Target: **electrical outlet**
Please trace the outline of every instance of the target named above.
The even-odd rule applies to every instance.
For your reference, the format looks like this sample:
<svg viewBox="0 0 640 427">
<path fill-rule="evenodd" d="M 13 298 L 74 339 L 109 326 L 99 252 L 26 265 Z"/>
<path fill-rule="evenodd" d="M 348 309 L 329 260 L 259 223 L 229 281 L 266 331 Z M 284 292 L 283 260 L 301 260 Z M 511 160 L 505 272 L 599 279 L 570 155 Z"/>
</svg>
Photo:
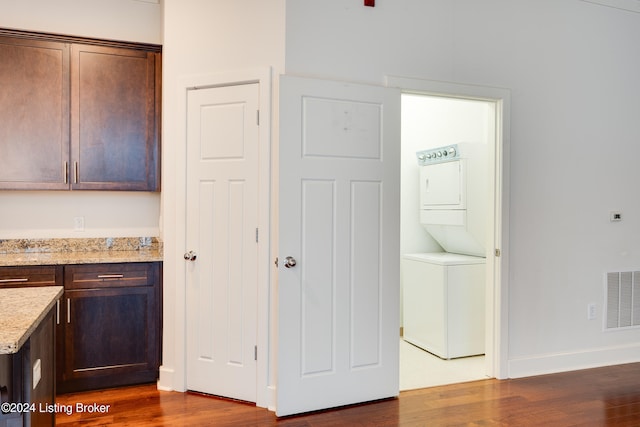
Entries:
<svg viewBox="0 0 640 427">
<path fill-rule="evenodd" d="M 85 224 L 84 217 L 80 216 L 76 217 L 74 217 L 74 231 L 84 231 L 85 229 Z"/>
<path fill-rule="evenodd" d="M 613 222 L 617 222 L 622 221 L 622 212 L 617 211 L 614 211 L 610 212 L 610 221 Z"/>
<path fill-rule="evenodd" d="M 35 390 L 37 386 L 41 379 L 41 359 L 37 359 L 33 365 L 33 373 L 32 377 L 33 381 L 33 390 Z"/>
<path fill-rule="evenodd" d="M 594 303 L 589 303 L 587 307 L 587 319 L 590 320 L 595 320 L 596 318 L 596 304 Z"/>
</svg>

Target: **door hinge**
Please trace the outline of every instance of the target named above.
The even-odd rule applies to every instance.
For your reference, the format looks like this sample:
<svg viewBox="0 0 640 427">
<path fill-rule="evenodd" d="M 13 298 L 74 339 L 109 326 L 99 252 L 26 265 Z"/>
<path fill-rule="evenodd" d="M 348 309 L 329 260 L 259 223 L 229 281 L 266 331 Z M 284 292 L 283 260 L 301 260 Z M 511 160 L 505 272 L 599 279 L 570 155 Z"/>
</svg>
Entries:
<svg viewBox="0 0 640 427">
<path fill-rule="evenodd" d="M 494 254 L 495 252 L 495 255 L 496 257 L 500 257 L 501 255 L 501 250 L 496 248 Z"/>
<path fill-rule="evenodd" d="M 260 123 L 260 112 L 258 109 L 256 112 L 256 117 L 257 121 L 256 123 L 259 127 Z"/>
<path fill-rule="evenodd" d="M 257 244 L 259 241 L 259 230 L 257 227 L 255 230 L 255 238 Z"/>
<path fill-rule="evenodd" d="M 255 345 L 254 348 L 254 360 L 257 361 L 257 345 Z"/>
</svg>

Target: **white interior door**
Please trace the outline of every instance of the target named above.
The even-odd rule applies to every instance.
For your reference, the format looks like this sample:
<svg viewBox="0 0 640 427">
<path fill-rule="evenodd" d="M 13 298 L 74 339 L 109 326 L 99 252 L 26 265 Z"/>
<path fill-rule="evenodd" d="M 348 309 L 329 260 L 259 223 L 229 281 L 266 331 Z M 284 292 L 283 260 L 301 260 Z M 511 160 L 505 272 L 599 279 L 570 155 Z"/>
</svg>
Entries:
<svg viewBox="0 0 640 427">
<path fill-rule="evenodd" d="M 258 84 L 242 85 L 188 90 L 187 143 L 187 216 L 186 233 L 187 249 L 194 252 L 195 259 L 186 260 L 187 336 L 187 389 L 249 401 L 256 402 L 256 363 L 255 356 L 257 317 L 257 298 L 258 152 Z"/>
<path fill-rule="evenodd" d="M 399 299 L 400 93 L 394 89 L 284 76 L 280 79 L 279 252 L 278 289 L 277 415 L 281 416 L 395 396 L 399 393 Z"/>
</svg>

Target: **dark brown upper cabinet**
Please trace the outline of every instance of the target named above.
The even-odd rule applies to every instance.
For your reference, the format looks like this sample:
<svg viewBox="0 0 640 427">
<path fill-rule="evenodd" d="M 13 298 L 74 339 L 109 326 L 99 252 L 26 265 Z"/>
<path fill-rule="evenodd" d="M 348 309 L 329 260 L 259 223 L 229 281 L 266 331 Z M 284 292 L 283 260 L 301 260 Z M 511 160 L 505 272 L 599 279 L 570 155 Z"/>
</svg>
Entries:
<svg viewBox="0 0 640 427">
<path fill-rule="evenodd" d="M 0 189 L 68 189 L 69 135 L 69 96 L 70 92 L 69 71 L 69 50 L 67 44 L 9 37 L 1 37 L 0 42 Z"/>
<path fill-rule="evenodd" d="M 158 156 L 156 106 L 156 70 L 157 54 L 143 51 L 86 45 L 71 45 L 71 156 L 73 163 L 73 175 L 71 187 L 75 189 L 144 190 L 155 190 L 158 181 L 157 160 Z"/>
<path fill-rule="evenodd" d="M 161 55 L 159 46 L 40 35 L 29 33 L 2 37 L 0 30 L 0 155 L 0 189 L 158 191 L 160 175 L 159 145 L 161 77 Z"/>
</svg>

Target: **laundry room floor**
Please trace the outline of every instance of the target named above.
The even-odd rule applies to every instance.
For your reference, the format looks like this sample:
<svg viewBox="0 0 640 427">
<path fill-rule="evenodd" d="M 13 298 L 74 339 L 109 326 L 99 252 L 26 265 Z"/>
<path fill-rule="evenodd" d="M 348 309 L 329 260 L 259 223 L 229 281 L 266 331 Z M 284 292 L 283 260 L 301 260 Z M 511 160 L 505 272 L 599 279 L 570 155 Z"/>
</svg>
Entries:
<svg viewBox="0 0 640 427">
<path fill-rule="evenodd" d="M 407 342 L 400 338 L 400 391 L 430 387 L 440 385 L 486 379 L 484 366 L 485 356 L 478 356 L 446 360 L 441 359 Z"/>
</svg>

